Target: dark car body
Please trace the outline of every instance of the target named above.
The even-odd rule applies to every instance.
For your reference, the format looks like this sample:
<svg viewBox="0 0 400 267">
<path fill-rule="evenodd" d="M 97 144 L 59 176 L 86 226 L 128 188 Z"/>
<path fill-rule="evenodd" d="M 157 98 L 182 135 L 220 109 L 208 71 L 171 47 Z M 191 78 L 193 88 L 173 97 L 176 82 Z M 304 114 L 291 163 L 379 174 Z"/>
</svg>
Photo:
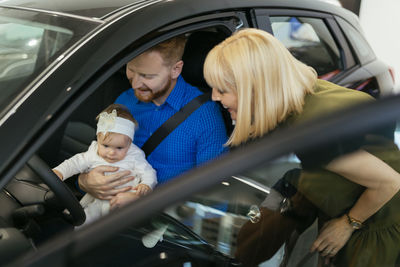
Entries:
<svg viewBox="0 0 400 267">
<path fill-rule="evenodd" d="M 95 0 L 87 1 L 35 1 L 8 0 L 0 2 L 0 34 L 10 28 L 9 23 L 23 28 L 31 45 L 29 49 L 14 39 L 0 40 L 0 71 L 0 138 L 0 199 L 3 209 L 0 213 L 4 234 L 12 234 L 10 239 L 0 239 L 0 248 L 8 248 L 0 257 L 0 262 L 23 265 L 42 266 L 85 265 L 93 258 L 102 255 L 106 264 L 108 258 L 107 242 L 116 237 L 116 248 L 123 243 L 125 248 L 118 257 L 125 265 L 158 265 L 166 264 L 160 253 L 167 251 L 170 261 L 168 265 L 221 266 L 238 264 L 233 258 L 233 251 L 221 254 L 179 222 L 171 223 L 200 244 L 184 246 L 175 240 L 162 242 L 147 257 L 145 253 L 137 252 L 144 257 L 136 262 L 129 262 L 130 254 L 138 243 L 137 233 L 125 238 L 124 231 L 138 227 L 164 208 L 190 196 L 203 200 L 197 192 L 225 181 L 232 175 L 244 172 L 260 164 L 284 155 L 293 149 L 321 143 L 337 135 L 350 133 L 352 129 L 367 127 L 365 116 L 371 116 L 370 124 L 379 124 L 379 120 L 394 120 L 399 112 L 395 107 L 397 98 L 359 109 L 341 122 L 327 120 L 326 124 L 319 122 L 293 132 L 286 131 L 259 144 L 246 147 L 172 181 L 136 203 L 118 211 L 89 227 L 51 239 L 53 232 L 44 237 L 28 225 L 15 225 L 15 210 L 36 204 L 57 202 L 46 185 L 42 185 L 25 167 L 32 155 L 37 154 L 51 167 L 72 155 L 85 149 L 93 137 L 94 117 L 122 91 L 131 88 L 124 75 L 125 64 L 134 57 L 156 44 L 179 34 L 205 33 L 205 43 L 216 41 L 208 38 L 218 34 L 218 38 L 225 37 L 242 28 L 255 27 L 274 33 L 298 59 L 314 67 L 320 77 L 353 89 L 364 91 L 378 98 L 390 95 L 393 89 L 393 81 L 388 66 L 377 58 L 364 38 L 356 16 L 343 8 L 318 1 L 268 0 L 239 0 L 199 1 L 195 0 L 99 1 Z M 247 193 L 256 199 L 234 206 L 206 196 L 211 206 L 227 205 L 223 209 L 245 215 L 249 206 L 264 198 L 267 191 Z M 186 60 L 183 75 L 188 82 L 200 87 L 207 87 L 202 78 L 201 63 Z M 20 189 L 23 184 L 29 184 L 28 188 L 40 188 L 30 191 Z M 52 208 L 56 213 L 63 209 L 55 204 Z M 38 28 L 37 35 L 33 34 L 33 28 Z M 194 61 L 199 61 L 203 55 L 199 55 Z M 267 184 L 267 188 L 273 184 L 271 179 Z M 28 216 L 28 222 L 36 219 Z M 35 234 L 26 238 L 26 233 Z M 32 246 L 31 239 L 38 243 Z M 309 138 L 318 134 L 319 138 Z M 204 255 L 212 255 L 208 260 Z M 188 54 L 197 52 L 191 49 Z"/>
</svg>

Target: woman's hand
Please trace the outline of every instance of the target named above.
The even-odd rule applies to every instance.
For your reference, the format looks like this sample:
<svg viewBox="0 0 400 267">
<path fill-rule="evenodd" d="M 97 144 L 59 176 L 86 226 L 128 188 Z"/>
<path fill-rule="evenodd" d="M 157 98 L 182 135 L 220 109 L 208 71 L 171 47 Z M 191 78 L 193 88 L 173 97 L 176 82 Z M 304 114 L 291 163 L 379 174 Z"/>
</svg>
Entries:
<svg viewBox="0 0 400 267">
<path fill-rule="evenodd" d="M 100 166 L 95 168 L 88 173 L 81 174 L 78 179 L 79 185 L 81 189 L 90 194 L 94 197 L 99 199 L 108 200 L 119 193 L 124 192 L 131 190 L 130 186 L 123 187 L 117 189 L 116 187 L 124 184 L 134 179 L 133 175 L 129 177 L 130 171 L 115 172 L 119 170 L 117 167 L 105 166 Z M 104 174 L 110 172 L 114 172 L 116 173 L 106 175 Z"/>
<path fill-rule="evenodd" d="M 136 192 L 128 191 L 130 192 L 125 192 L 119 193 L 115 196 L 111 198 L 110 203 L 110 209 L 112 210 L 116 208 L 119 208 L 127 204 L 140 198 L 140 195 Z"/>
<path fill-rule="evenodd" d="M 311 252 L 319 251 L 323 257 L 334 257 L 338 252 L 347 242 L 351 236 L 354 230 L 352 226 L 348 222 L 346 215 L 339 218 L 333 219 L 325 223 L 319 234 L 317 238 L 314 242 L 311 248 Z"/>
</svg>

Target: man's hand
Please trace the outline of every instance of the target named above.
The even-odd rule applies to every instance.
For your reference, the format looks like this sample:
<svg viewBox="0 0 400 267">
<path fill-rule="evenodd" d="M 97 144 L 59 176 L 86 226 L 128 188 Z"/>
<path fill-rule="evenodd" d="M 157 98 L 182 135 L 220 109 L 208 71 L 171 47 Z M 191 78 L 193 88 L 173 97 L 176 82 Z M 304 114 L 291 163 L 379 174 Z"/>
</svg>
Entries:
<svg viewBox="0 0 400 267">
<path fill-rule="evenodd" d="M 125 192 L 119 193 L 115 196 L 111 198 L 110 203 L 110 208 L 111 210 L 122 207 L 123 206 L 127 204 L 140 198 L 140 195 L 136 194 L 138 193 L 136 192 L 128 191 L 130 192 Z"/>
<path fill-rule="evenodd" d="M 129 176 L 131 171 L 127 171 L 115 172 L 119 169 L 117 167 L 105 166 L 98 166 L 92 170 L 88 173 L 80 174 L 78 180 L 80 188 L 90 194 L 94 197 L 100 199 L 107 200 L 111 200 L 113 196 L 117 195 L 119 193 L 125 192 L 131 190 L 131 186 L 121 187 L 123 188 L 115 188 L 126 183 L 134 179 L 134 176 Z M 106 175 L 104 174 L 110 172 L 114 172 L 116 173 Z"/>
<path fill-rule="evenodd" d="M 138 185 L 131 190 L 136 190 L 136 192 L 139 196 L 143 196 L 146 195 L 152 191 L 152 190 L 148 185 L 144 184 L 140 184 Z"/>
</svg>

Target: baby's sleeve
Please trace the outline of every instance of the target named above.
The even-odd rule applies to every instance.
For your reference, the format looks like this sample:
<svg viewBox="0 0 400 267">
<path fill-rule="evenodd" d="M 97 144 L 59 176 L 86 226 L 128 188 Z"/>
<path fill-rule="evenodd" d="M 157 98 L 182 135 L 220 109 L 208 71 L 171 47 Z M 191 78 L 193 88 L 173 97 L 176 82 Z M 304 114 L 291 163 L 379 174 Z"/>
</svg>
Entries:
<svg viewBox="0 0 400 267">
<path fill-rule="evenodd" d="M 134 147 L 134 153 L 131 154 L 133 158 L 132 159 L 132 170 L 131 170 L 133 174 L 139 174 L 137 175 L 141 177 L 140 178 L 139 184 L 145 184 L 149 186 L 150 188 L 154 189 L 154 188 L 157 184 L 157 177 L 156 172 L 148 162 L 145 157 L 145 156 L 144 152 L 137 147 Z"/>
<path fill-rule="evenodd" d="M 60 172 L 63 176 L 63 180 L 64 180 L 74 175 L 79 174 L 85 172 L 91 167 L 90 160 L 90 155 L 92 147 L 94 144 L 93 142 L 87 151 L 82 153 L 77 154 L 66 160 L 56 167 L 54 169 Z"/>
</svg>

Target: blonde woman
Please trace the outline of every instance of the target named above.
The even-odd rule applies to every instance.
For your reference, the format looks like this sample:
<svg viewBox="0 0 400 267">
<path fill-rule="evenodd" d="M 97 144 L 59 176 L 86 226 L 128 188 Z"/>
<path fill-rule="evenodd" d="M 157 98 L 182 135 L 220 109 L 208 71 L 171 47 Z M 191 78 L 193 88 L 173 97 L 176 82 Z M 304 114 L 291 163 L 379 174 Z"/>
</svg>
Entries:
<svg viewBox="0 0 400 267">
<path fill-rule="evenodd" d="M 343 142 L 309 153 L 299 156 L 303 169 L 298 181 L 297 188 L 318 210 L 320 232 L 310 251 L 319 251 L 322 256 L 329 258 L 339 266 L 394 266 L 400 263 L 400 173 L 400 154 L 396 146 L 384 136 L 377 137 L 372 135 L 355 144 Z M 354 104 L 373 100 L 370 96 L 364 93 L 344 88 L 326 81 L 319 80 L 314 69 L 298 61 L 290 53 L 278 40 L 268 33 L 257 29 L 245 29 L 236 33 L 212 49 L 205 60 L 204 73 L 207 82 L 213 89 L 212 97 L 214 101 L 220 101 L 236 122 L 235 128 L 227 143 L 231 147 L 240 145 L 248 141 L 262 136 L 279 127 L 301 123 L 317 116 Z M 369 138 L 375 138 L 371 144 L 368 143 Z M 388 150 L 392 155 L 389 159 Z"/>
</svg>

